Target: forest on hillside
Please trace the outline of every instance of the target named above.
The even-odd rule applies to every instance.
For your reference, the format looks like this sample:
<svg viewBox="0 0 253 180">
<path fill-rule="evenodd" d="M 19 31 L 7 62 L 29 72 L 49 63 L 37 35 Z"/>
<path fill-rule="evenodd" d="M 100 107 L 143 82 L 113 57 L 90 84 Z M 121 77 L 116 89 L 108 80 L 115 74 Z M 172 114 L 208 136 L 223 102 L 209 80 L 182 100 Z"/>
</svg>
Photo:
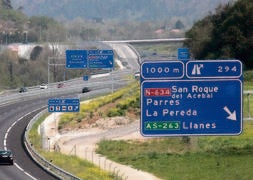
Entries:
<svg viewBox="0 0 253 180">
<path fill-rule="evenodd" d="M 209 13 L 214 11 L 216 7 L 220 4 L 224 4 L 229 2 L 233 2 L 236 0 L 166 0 L 99 0 L 63 0 L 53 0 L 55 1 L 47 0 L 12 0 L 15 8 L 23 7 L 23 12 L 30 16 L 39 15 L 45 15 L 59 19 L 65 19 L 72 20 L 76 18 L 94 19 L 92 18 L 102 19 L 106 21 L 111 20 L 116 21 L 154 21 L 165 20 L 169 21 L 172 19 L 180 19 L 185 24 L 189 27 L 195 21 L 200 19 Z"/>
<path fill-rule="evenodd" d="M 243 0 L 238 0 L 234 5 L 228 4 L 224 6 L 220 6 L 215 13 L 207 16 L 201 20 L 195 23 L 191 29 L 186 32 L 186 37 L 190 39 L 184 44 L 190 48 L 192 55 L 195 59 L 237 59 L 242 61 L 245 69 L 253 69 L 253 6 L 253 1 Z"/>
</svg>

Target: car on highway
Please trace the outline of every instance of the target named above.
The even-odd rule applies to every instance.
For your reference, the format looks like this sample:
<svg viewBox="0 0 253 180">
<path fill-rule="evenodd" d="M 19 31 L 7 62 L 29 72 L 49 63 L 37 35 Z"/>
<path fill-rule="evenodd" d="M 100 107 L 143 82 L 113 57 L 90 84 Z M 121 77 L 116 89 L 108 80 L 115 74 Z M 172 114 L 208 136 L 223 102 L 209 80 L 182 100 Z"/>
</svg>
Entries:
<svg viewBox="0 0 253 180">
<path fill-rule="evenodd" d="M 134 76 L 136 80 L 137 79 L 140 79 L 140 72 L 135 72 Z"/>
<path fill-rule="evenodd" d="M 47 89 L 47 84 L 41 84 L 40 87 L 40 89 Z"/>
<path fill-rule="evenodd" d="M 6 164 L 13 165 L 13 156 L 12 151 L 8 150 L 0 150 L 0 164 Z"/>
<path fill-rule="evenodd" d="M 85 86 L 82 90 L 82 93 L 85 93 L 90 92 L 90 88 L 86 87 Z"/>
<path fill-rule="evenodd" d="M 26 87 L 22 87 L 19 89 L 19 93 L 23 93 L 28 91 L 27 90 Z"/>
<path fill-rule="evenodd" d="M 57 88 L 62 88 L 64 85 L 64 83 L 58 83 L 57 86 Z"/>
</svg>

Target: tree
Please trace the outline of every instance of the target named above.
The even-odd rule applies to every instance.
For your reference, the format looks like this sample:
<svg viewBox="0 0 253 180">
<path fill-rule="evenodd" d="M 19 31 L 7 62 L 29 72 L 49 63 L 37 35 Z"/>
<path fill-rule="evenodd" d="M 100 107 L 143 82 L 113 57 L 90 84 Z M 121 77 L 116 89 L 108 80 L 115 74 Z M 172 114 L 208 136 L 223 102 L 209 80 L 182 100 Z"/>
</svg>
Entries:
<svg viewBox="0 0 253 180">
<path fill-rule="evenodd" d="M 215 14 L 207 16 L 202 20 L 194 24 L 194 26 L 186 33 L 186 37 L 191 39 L 187 41 L 186 40 L 185 45 L 189 47 L 196 58 L 201 59 L 240 59 L 247 69 L 253 69 L 253 55 L 252 51 L 253 43 L 253 26 L 252 28 L 253 20 L 253 2 L 246 0 L 239 0 L 234 4 L 227 4 L 223 6 L 219 6 L 216 10 Z"/>
<path fill-rule="evenodd" d="M 211 16 L 207 16 L 207 17 L 200 21 L 196 22 L 194 26 L 190 30 L 186 32 L 186 36 L 188 39 L 185 43 L 184 47 L 185 46 L 186 46 L 190 47 L 191 51 L 192 54 L 194 58 L 201 59 L 206 56 L 205 52 L 209 51 L 208 48 L 207 44 L 211 41 L 211 35 L 213 27 L 213 25 L 211 22 Z"/>
<path fill-rule="evenodd" d="M 178 20 L 175 24 L 175 28 L 178 29 L 184 29 L 185 27 L 183 23 L 181 22 L 183 21 Z"/>
</svg>

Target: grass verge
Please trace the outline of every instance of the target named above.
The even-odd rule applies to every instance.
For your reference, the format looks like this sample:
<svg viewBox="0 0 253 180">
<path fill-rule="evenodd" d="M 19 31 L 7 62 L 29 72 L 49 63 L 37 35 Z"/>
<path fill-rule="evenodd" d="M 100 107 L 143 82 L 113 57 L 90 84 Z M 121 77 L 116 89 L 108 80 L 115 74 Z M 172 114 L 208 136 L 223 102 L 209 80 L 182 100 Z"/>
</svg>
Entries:
<svg viewBox="0 0 253 180">
<path fill-rule="evenodd" d="M 253 173 L 251 169 L 253 166 L 253 129 L 253 122 L 245 122 L 244 131 L 241 136 L 225 137 L 191 137 L 189 142 L 186 138 L 177 137 L 169 138 L 155 138 L 145 142 L 135 141 L 103 141 L 99 143 L 98 153 L 102 154 L 113 160 L 123 164 L 134 166 L 135 168 L 150 172 L 164 179 L 240 179 L 251 179 Z M 115 179 L 112 175 L 102 171 L 87 162 L 76 157 L 55 153 L 47 153 L 41 149 L 40 138 L 37 133 L 38 125 L 46 118 L 44 117 L 34 125 L 30 133 L 30 139 L 38 151 L 47 159 L 51 161 L 58 166 L 84 179 Z M 124 94 L 129 93 L 129 89 L 101 99 L 92 103 L 88 107 L 83 105 L 81 112 L 84 116 L 81 114 L 67 114 L 62 125 L 70 123 L 82 121 L 84 117 L 91 118 L 94 112 L 98 112 L 102 116 L 106 114 L 103 112 L 99 112 L 99 108 L 105 104 L 113 102 L 121 97 L 124 101 L 119 103 L 117 108 L 121 110 L 126 109 L 129 104 L 138 104 L 135 97 L 134 102 L 126 100 Z M 243 108 L 248 108 L 251 115 L 253 114 L 253 108 L 250 108 L 246 103 Z M 139 90 L 132 88 L 138 94 L 134 94 L 138 96 Z M 253 99 L 250 98 L 249 104 L 253 104 Z M 66 164 L 72 165 L 66 168 Z M 90 177 L 91 173 L 94 176 Z M 116 113 L 118 110 L 114 110 Z"/>
<path fill-rule="evenodd" d="M 78 128 L 84 126 L 85 123 L 87 123 L 98 120 L 98 119 L 107 117 L 124 116 L 130 113 L 135 116 L 139 116 L 140 112 L 140 100 L 139 96 L 140 96 L 139 84 L 136 80 L 136 82 L 113 93 L 109 95 L 100 97 L 94 99 L 88 103 L 81 104 L 80 112 L 76 113 L 66 113 L 61 116 L 59 123 L 59 130 L 66 128 Z"/>
<path fill-rule="evenodd" d="M 41 147 L 42 147 L 41 141 L 41 137 L 38 133 L 38 130 L 39 126 L 45 119 L 49 114 L 46 114 L 40 118 L 33 126 L 29 133 L 29 138 L 31 143 L 39 154 L 49 161 L 50 161 L 57 166 L 74 175 L 80 178 L 80 179 L 89 180 L 115 180 L 115 179 L 119 180 L 122 178 L 118 177 L 117 177 L 113 174 L 102 170 L 98 167 L 91 163 L 85 160 L 81 159 L 76 156 L 70 156 L 59 153 L 51 152 L 44 151 Z"/>
<path fill-rule="evenodd" d="M 152 173 L 158 177 L 169 180 L 174 179 L 174 180 L 189 179 L 207 179 L 214 180 L 212 179 L 220 180 L 227 179 L 231 180 L 244 179 L 250 179 L 253 177 L 253 173 L 252 169 L 253 165 L 253 121 L 246 121 L 243 134 L 239 136 L 205 137 L 191 137 L 187 142 L 187 138 L 177 137 L 159 138 L 155 138 L 144 141 L 116 141 L 104 140 L 99 143 L 97 152 L 104 155 L 113 160 L 122 164 L 130 165 L 136 168 Z"/>
</svg>

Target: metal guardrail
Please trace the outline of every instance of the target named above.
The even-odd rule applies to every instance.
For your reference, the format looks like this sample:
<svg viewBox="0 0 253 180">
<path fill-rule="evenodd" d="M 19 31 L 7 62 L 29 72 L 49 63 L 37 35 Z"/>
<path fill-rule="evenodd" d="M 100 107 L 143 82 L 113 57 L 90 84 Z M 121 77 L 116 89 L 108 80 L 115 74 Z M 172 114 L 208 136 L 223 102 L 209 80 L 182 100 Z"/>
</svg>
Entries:
<svg viewBox="0 0 253 180">
<path fill-rule="evenodd" d="M 68 180 L 79 180 L 81 179 L 64 170 L 60 168 L 48 161 L 39 154 L 33 146 L 30 141 L 29 137 L 29 133 L 35 122 L 41 118 L 46 112 L 47 114 L 47 109 L 45 109 L 38 114 L 31 120 L 27 126 L 24 137 L 24 144 L 26 149 L 31 156 L 34 161 L 38 163 L 43 168 L 57 177 L 61 179 Z M 111 93 L 113 91 L 109 88 L 106 88 L 102 90 L 92 91 L 88 93 L 82 94 L 81 94 L 79 98 L 82 100 L 92 99 L 92 98 L 103 95 Z"/>
<path fill-rule="evenodd" d="M 60 179 L 69 180 L 79 180 L 81 179 L 67 172 L 48 161 L 44 158 L 35 150 L 33 146 L 30 142 L 29 137 L 29 132 L 34 123 L 47 112 L 47 109 L 43 110 L 45 111 L 42 111 L 33 118 L 28 125 L 26 129 L 24 140 L 24 144 L 26 148 L 26 149 L 34 161 L 36 162 L 47 171 L 51 173 Z"/>
<path fill-rule="evenodd" d="M 75 82 L 70 82 L 66 87 L 58 89 L 54 87 L 58 84 L 50 84 L 48 89 L 39 89 L 38 87 L 32 88 L 33 90 L 28 92 L 22 93 L 13 93 L 5 95 L 1 95 L 0 102 L 0 106 L 2 105 L 11 104 L 16 102 L 25 101 L 33 99 L 50 97 L 57 96 L 65 94 L 72 94 L 76 92 L 81 100 L 85 100 L 93 98 L 98 96 L 107 94 L 111 93 L 121 87 L 125 86 L 129 83 L 133 81 L 133 80 L 127 78 L 125 79 L 120 79 L 120 75 L 126 76 L 123 74 L 117 74 L 111 73 L 112 77 L 111 80 L 102 80 L 101 76 L 99 81 L 91 82 L 86 84 L 91 88 L 95 88 L 99 87 L 103 82 L 103 89 L 93 90 L 87 93 L 80 93 L 84 85 L 82 79 L 76 79 Z M 79 178 L 71 174 L 60 168 L 48 161 L 39 154 L 34 148 L 29 139 L 29 133 L 31 128 L 38 119 L 47 112 L 47 109 L 36 115 L 32 120 L 31 120 L 26 129 L 24 137 L 24 144 L 26 149 L 32 158 L 36 162 L 43 168 L 57 177 L 61 179 L 68 180 L 79 180 Z"/>
<path fill-rule="evenodd" d="M 65 94 L 81 93 L 83 87 L 86 86 L 90 87 L 91 89 L 95 89 L 100 86 L 101 88 L 101 82 L 103 85 L 102 89 L 103 88 L 109 88 L 113 87 L 113 88 L 117 89 L 118 86 L 122 86 L 134 80 L 128 79 L 124 79 L 120 80 L 115 78 L 110 80 L 104 81 L 92 82 L 85 84 L 81 83 L 83 82 L 80 78 L 79 83 L 77 83 L 72 85 L 67 84 L 66 87 L 60 88 L 56 88 L 56 85 L 52 84 L 48 85 L 48 89 L 40 89 L 38 88 L 31 91 L 26 92 L 22 93 L 6 94 L 0 95 L 0 106 L 3 105 L 10 104 L 22 101 L 32 100 L 33 99 L 44 98 L 62 95 Z"/>
<path fill-rule="evenodd" d="M 72 180 L 79 180 L 79 178 L 67 172 L 48 161 L 39 154 L 34 148 L 30 142 L 29 137 L 28 135 L 31 128 L 36 121 L 43 115 L 47 112 L 47 109 L 38 114 L 31 120 L 26 129 L 24 140 L 24 143 L 27 150 L 34 160 L 39 164 L 46 170 L 52 173 L 57 177 L 61 179 Z M 7 95 L 7 97 L 1 98 L 0 104 L 3 104 L 9 102 L 13 102 L 31 99 L 36 95 L 36 99 L 38 96 L 45 97 L 51 96 L 55 94 L 56 95 L 62 94 L 65 93 L 66 95 L 66 90 L 70 92 L 76 91 L 77 87 L 76 86 L 73 88 L 54 89 L 54 91 L 50 91 L 50 89 L 44 90 L 39 90 L 44 92 L 43 93 L 39 93 L 35 90 L 35 94 L 31 93 L 26 93 L 28 94 L 22 93 L 20 94 L 12 95 L 10 99 Z M 78 95 L 81 100 L 89 99 L 112 92 L 111 86 L 111 82 L 107 83 L 106 83 L 103 90 L 92 91 L 88 93 Z M 246 97 L 246 102 L 243 104 L 247 104 L 246 112 L 243 113 L 248 115 L 242 119 L 246 120 L 253 120 L 253 116 L 250 111 L 251 104 L 250 103 L 251 96 L 253 95 L 253 91 L 244 91 L 244 97 Z M 129 80 L 128 81 L 124 80 L 119 80 L 116 87 L 114 88 L 117 89 L 125 85 Z M 91 85 L 95 87 L 99 84 L 96 83 L 102 83 L 100 82 L 95 82 Z M 117 81 L 115 77 L 114 82 L 115 80 Z"/>
<path fill-rule="evenodd" d="M 26 149 L 31 156 L 34 161 L 38 163 L 43 168 L 57 177 L 61 179 L 68 180 L 79 180 L 81 179 L 68 172 L 60 168 L 48 161 L 38 153 L 31 143 L 29 137 L 29 133 L 35 122 L 40 119 L 43 115 L 47 113 L 47 109 L 45 109 L 38 114 L 31 120 L 27 126 L 24 137 L 24 144 Z M 90 93 L 82 94 L 80 97 L 80 99 L 90 99 L 98 96 L 107 94 L 111 92 L 111 89 L 108 88 L 103 90 L 94 91 L 88 92 Z"/>
</svg>

